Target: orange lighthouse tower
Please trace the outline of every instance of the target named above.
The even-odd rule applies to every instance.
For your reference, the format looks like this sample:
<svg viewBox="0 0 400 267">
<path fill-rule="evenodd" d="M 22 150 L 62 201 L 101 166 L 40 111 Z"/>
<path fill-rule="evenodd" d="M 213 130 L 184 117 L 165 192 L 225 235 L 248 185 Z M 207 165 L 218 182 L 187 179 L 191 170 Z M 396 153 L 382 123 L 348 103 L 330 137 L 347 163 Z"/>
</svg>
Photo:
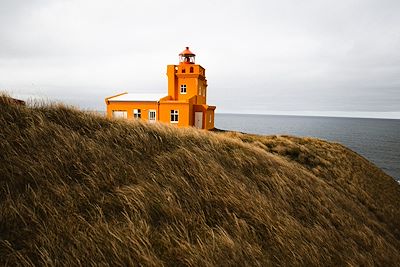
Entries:
<svg viewBox="0 0 400 267">
<path fill-rule="evenodd" d="M 107 117 L 117 117 L 143 119 L 153 123 L 157 121 L 184 127 L 192 126 L 202 129 L 210 129 L 214 128 L 214 112 L 216 107 L 207 105 L 207 80 L 205 74 L 205 69 L 201 66 L 195 63 L 195 54 L 187 48 L 179 54 L 179 65 L 167 65 L 168 89 L 168 95 L 156 94 L 136 94 L 124 93 L 114 96 L 106 98 L 107 112 Z"/>
</svg>

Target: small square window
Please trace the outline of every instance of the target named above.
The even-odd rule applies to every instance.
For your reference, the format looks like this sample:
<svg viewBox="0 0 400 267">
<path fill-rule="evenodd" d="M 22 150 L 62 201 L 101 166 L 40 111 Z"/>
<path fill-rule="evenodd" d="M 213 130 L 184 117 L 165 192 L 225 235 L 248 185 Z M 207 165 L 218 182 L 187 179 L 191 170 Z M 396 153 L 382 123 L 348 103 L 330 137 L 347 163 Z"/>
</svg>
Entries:
<svg viewBox="0 0 400 267">
<path fill-rule="evenodd" d="M 178 123 L 179 119 L 179 111 L 177 110 L 171 110 L 170 117 L 170 122 L 173 123 Z"/>
<path fill-rule="evenodd" d="M 187 89 L 186 84 L 182 84 L 180 87 L 180 93 L 182 94 L 186 94 L 187 93 Z"/>
<path fill-rule="evenodd" d="M 134 109 L 133 112 L 134 118 L 139 119 L 141 118 L 141 109 Z"/>
</svg>

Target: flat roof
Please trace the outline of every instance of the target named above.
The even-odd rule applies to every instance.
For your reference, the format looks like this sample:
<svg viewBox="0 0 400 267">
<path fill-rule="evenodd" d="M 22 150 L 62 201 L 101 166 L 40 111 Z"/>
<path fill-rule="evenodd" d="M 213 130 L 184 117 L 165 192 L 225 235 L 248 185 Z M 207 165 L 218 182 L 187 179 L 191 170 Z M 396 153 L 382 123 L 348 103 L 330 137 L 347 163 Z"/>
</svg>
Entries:
<svg viewBox="0 0 400 267">
<path fill-rule="evenodd" d="M 136 101 L 149 101 L 153 102 L 158 101 L 162 98 L 166 96 L 165 93 L 126 93 L 124 94 L 123 94 L 108 98 L 107 100 L 113 102 Z"/>
</svg>

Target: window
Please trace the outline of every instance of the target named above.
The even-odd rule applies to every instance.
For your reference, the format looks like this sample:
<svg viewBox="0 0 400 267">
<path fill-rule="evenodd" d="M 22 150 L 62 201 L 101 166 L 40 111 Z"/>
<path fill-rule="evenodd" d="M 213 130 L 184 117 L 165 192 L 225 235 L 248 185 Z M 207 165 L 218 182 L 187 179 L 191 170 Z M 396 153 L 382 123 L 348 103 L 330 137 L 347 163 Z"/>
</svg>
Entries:
<svg viewBox="0 0 400 267">
<path fill-rule="evenodd" d="M 190 67 L 190 73 L 193 73 L 194 71 L 193 67 Z"/>
<path fill-rule="evenodd" d="M 182 73 L 185 73 L 186 72 L 184 68 L 182 69 Z"/>
<path fill-rule="evenodd" d="M 133 113 L 135 119 L 140 119 L 141 117 L 141 109 L 135 109 L 134 108 Z"/>
<path fill-rule="evenodd" d="M 209 123 L 213 122 L 212 121 L 212 115 L 210 113 L 209 118 Z"/>
<path fill-rule="evenodd" d="M 201 85 L 199 88 L 198 94 L 201 95 L 202 89 Z"/>
<path fill-rule="evenodd" d="M 179 119 L 179 111 L 177 110 L 171 110 L 170 117 L 171 120 L 169 121 L 172 123 L 178 123 Z"/>
<path fill-rule="evenodd" d="M 149 110 L 148 117 L 149 122 L 155 122 L 156 120 L 156 110 Z"/>
<path fill-rule="evenodd" d="M 127 111 L 119 110 L 113 110 L 112 112 L 112 116 L 115 118 L 127 118 Z"/>
<path fill-rule="evenodd" d="M 185 84 L 182 84 L 180 87 L 180 93 L 182 94 L 186 94 L 187 90 L 187 88 Z"/>
</svg>

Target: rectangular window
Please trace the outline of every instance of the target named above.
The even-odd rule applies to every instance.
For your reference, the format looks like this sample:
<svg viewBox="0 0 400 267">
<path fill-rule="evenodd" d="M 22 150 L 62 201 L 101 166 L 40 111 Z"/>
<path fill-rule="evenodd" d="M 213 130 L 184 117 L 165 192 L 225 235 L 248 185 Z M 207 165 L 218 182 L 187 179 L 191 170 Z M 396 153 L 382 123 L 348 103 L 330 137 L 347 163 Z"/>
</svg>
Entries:
<svg viewBox="0 0 400 267">
<path fill-rule="evenodd" d="M 178 123 L 179 119 L 179 111 L 177 110 L 171 110 L 170 117 L 170 122 L 173 123 Z"/>
<path fill-rule="evenodd" d="M 201 85 L 199 88 L 198 94 L 201 95 L 202 89 Z"/>
<path fill-rule="evenodd" d="M 133 112 L 134 118 L 139 119 L 141 118 L 141 109 L 134 109 Z"/>
<path fill-rule="evenodd" d="M 156 120 L 156 110 L 149 110 L 148 117 L 149 122 L 155 122 Z"/>
<path fill-rule="evenodd" d="M 127 118 L 127 111 L 119 110 L 113 110 L 112 112 L 112 116 L 115 118 Z"/>
<path fill-rule="evenodd" d="M 186 94 L 187 90 L 186 84 L 182 84 L 180 87 L 180 93 L 182 94 Z"/>
<path fill-rule="evenodd" d="M 210 113 L 209 117 L 209 121 L 211 124 L 212 120 L 212 115 Z"/>
</svg>

